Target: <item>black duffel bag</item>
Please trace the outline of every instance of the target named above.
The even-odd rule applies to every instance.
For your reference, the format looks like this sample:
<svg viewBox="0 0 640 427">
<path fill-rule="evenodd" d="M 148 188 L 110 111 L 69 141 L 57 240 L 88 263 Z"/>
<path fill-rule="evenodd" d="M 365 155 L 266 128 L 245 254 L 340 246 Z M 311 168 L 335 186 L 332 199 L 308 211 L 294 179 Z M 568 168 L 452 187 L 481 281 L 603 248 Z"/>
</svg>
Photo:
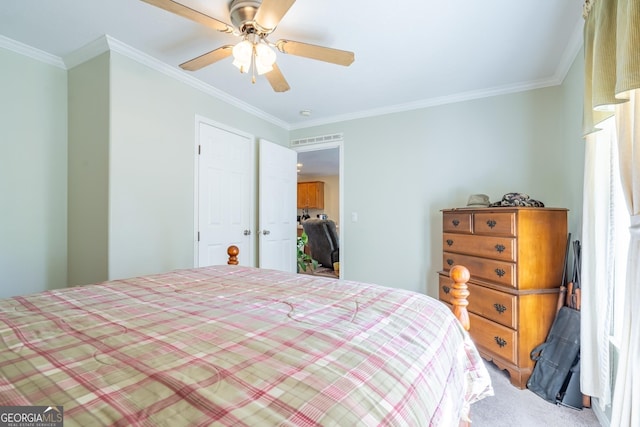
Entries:
<svg viewBox="0 0 640 427">
<path fill-rule="evenodd" d="M 580 312 L 571 308 L 563 306 L 558 313 L 545 342 L 534 348 L 531 353 L 531 359 L 537 362 L 527 383 L 527 388 L 549 402 L 557 403 L 559 393 L 571 369 L 579 358 L 580 344 Z"/>
</svg>

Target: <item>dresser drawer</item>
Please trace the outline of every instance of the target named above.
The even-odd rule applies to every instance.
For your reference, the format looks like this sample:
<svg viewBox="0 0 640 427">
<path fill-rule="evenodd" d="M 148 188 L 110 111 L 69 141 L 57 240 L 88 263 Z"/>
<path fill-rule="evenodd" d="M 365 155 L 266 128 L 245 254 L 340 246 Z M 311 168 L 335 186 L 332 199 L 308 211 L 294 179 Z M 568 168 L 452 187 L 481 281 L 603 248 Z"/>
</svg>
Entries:
<svg viewBox="0 0 640 427">
<path fill-rule="evenodd" d="M 447 275 L 439 274 L 439 300 L 447 303 L 451 305 L 453 300 L 453 296 L 451 292 L 453 288 L 454 281 Z M 471 284 L 467 283 L 469 289 Z"/>
<path fill-rule="evenodd" d="M 453 298 L 450 292 L 452 288 L 453 281 L 447 276 L 440 274 L 439 277 L 439 299 L 450 304 Z"/>
<path fill-rule="evenodd" d="M 468 300 L 469 304 L 467 310 L 477 314 L 513 329 L 517 329 L 517 310 L 516 296 L 504 293 L 469 282 L 467 284 L 469 293 Z M 440 274 L 439 277 L 439 300 L 452 304 L 453 297 L 451 293 L 453 282 L 448 276 Z"/>
<path fill-rule="evenodd" d="M 453 212 L 445 212 L 443 215 L 443 231 L 447 232 L 468 233 L 472 233 L 472 215 L 470 212 L 458 211 Z"/>
<path fill-rule="evenodd" d="M 472 235 L 451 233 L 443 233 L 443 247 L 445 251 L 479 256 L 488 258 L 511 261 L 516 261 L 516 239 L 511 237 L 487 236 Z"/>
<path fill-rule="evenodd" d="M 504 293 L 477 285 L 470 283 L 468 285 L 470 293 L 468 310 L 479 315 L 513 329 L 517 329 L 517 296 Z"/>
<path fill-rule="evenodd" d="M 517 364 L 517 349 L 518 347 L 516 331 L 486 319 L 473 313 L 469 313 L 470 321 L 471 326 L 469 332 L 476 345 L 485 349 L 493 354 L 513 363 Z"/>
<path fill-rule="evenodd" d="M 516 216 L 515 212 L 475 212 L 473 220 L 473 232 L 477 234 L 489 235 L 516 236 Z"/>
<path fill-rule="evenodd" d="M 447 271 L 454 265 L 463 265 L 468 269 L 472 278 L 488 280 L 494 283 L 500 284 L 511 287 L 517 287 L 516 278 L 516 264 L 506 261 L 493 260 L 466 255 L 447 252 L 443 252 L 443 269 Z"/>
</svg>

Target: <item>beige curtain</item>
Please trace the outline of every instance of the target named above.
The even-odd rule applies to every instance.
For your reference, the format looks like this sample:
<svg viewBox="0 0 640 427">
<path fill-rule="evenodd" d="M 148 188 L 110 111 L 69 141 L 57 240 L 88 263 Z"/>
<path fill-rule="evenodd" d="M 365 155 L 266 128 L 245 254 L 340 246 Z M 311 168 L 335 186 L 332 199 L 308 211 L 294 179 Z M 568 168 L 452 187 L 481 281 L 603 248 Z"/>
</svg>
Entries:
<svg viewBox="0 0 640 427">
<path fill-rule="evenodd" d="M 640 426 L 640 334 L 640 269 L 638 265 L 640 258 L 640 110 L 640 0 L 586 0 L 585 5 L 585 15 L 586 19 L 584 31 L 585 61 L 585 88 L 584 133 L 588 134 L 596 130 L 599 122 L 614 114 L 616 118 L 620 175 L 630 215 L 630 239 L 627 271 L 620 357 L 615 379 L 611 426 Z M 583 333 L 587 334 L 597 329 L 583 320 Z M 598 367 L 586 366 L 582 372 L 583 376 L 598 371 Z"/>
<path fill-rule="evenodd" d="M 602 410 L 611 403 L 611 384 L 609 347 L 614 299 L 613 291 L 615 287 L 615 252 L 617 239 L 615 209 L 611 208 L 617 198 L 615 180 L 620 178 L 617 175 L 617 158 L 615 124 L 612 120 L 607 120 L 599 125 L 603 130 L 586 135 L 584 174 L 582 223 L 582 266 L 581 277 L 582 297 L 581 320 L 581 389 L 584 394 L 598 398 L 598 402 Z"/>
<path fill-rule="evenodd" d="M 620 355 L 613 396 L 612 417 L 611 426 L 618 425 L 640 426 L 640 284 L 640 144 L 640 88 L 629 93 L 630 101 L 616 108 L 616 125 L 618 134 L 620 174 L 625 196 L 630 214 L 630 237 L 623 317 L 621 328 L 622 332 Z M 636 54 L 640 56 L 640 51 Z"/>
</svg>

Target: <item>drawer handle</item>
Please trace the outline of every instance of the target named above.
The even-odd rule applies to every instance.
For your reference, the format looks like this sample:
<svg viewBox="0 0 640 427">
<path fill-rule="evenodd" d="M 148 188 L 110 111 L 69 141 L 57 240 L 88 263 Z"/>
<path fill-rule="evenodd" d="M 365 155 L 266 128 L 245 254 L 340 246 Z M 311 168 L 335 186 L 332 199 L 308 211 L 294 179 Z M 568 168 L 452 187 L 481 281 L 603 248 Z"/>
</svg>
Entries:
<svg viewBox="0 0 640 427">
<path fill-rule="evenodd" d="M 494 338 L 498 346 L 502 348 L 506 346 L 507 344 L 507 343 L 503 338 L 496 336 Z"/>
<path fill-rule="evenodd" d="M 448 246 L 452 246 L 454 242 L 453 240 L 449 239 L 447 239 L 446 242 Z"/>
<path fill-rule="evenodd" d="M 494 220 L 489 220 L 488 219 L 487 224 L 490 228 L 494 228 L 496 226 L 497 222 Z"/>
<path fill-rule="evenodd" d="M 455 220 L 452 220 L 452 225 L 453 223 L 454 227 L 457 227 L 460 223 L 461 222 L 457 219 L 453 219 Z"/>
<path fill-rule="evenodd" d="M 445 286 L 442 287 L 443 291 L 445 294 L 449 294 L 450 291 L 450 287 L 449 287 L 445 285 Z"/>
<path fill-rule="evenodd" d="M 499 314 L 503 314 L 506 310 L 506 308 L 504 305 L 496 303 L 493 304 L 493 305 L 495 309 Z"/>
<path fill-rule="evenodd" d="M 499 277 L 503 277 L 505 274 L 506 273 L 505 270 L 498 268 L 497 269 L 496 267 L 495 272 Z"/>
<path fill-rule="evenodd" d="M 446 261 L 449 266 L 452 266 L 454 264 L 454 260 L 452 259 L 447 259 L 447 261 Z"/>
<path fill-rule="evenodd" d="M 501 253 L 507 248 L 504 245 L 498 244 L 494 246 L 496 247 L 494 248 L 498 251 L 497 252 Z"/>
</svg>

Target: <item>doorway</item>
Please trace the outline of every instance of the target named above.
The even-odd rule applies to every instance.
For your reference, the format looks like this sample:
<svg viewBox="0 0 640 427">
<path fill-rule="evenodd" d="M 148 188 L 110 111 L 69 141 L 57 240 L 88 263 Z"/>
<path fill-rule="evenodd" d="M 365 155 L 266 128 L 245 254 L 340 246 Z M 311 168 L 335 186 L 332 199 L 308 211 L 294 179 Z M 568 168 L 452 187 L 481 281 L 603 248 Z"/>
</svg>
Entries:
<svg viewBox="0 0 640 427">
<path fill-rule="evenodd" d="M 296 201 L 296 166 L 297 154 L 294 150 L 265 140 L 256 141 L 253 136 L 224 126 L 203 117 L 196 117 L 194 213 L 194 266 L 199 267 L 208 265 L 227 264 L 227 247 L 232 244 L 240 248 L 239 265 L 256 266 L 256 260 L 259 267 L 294 272 L 296 263 L 294 246 L 296 231 L 296 223 L 292 214 Z M 256 195 L 256 183 L 259 189 Z M 256 211 L 259 215 L 256 223 Z"/>
<path fill-rule="evenodd" d="M 340 265 L 339 276 L 344 277 L 344 264 L 343 260 L 345 243 L 342 225 L 344 221 L 343 204 L 343 141 L 342 139 L 324 143 L 319 143 L 293 147 L 298 153 L 298 182 L 319 181 L 324 182 L 324 205 L 322 209 L 309 209 L 305 211 L 297 209 L 297 216 L 306 214 L 313 218 L 320 214 L 325 215 L 335 222 L 339 238 L 340 254 Z"/>
</svg>

